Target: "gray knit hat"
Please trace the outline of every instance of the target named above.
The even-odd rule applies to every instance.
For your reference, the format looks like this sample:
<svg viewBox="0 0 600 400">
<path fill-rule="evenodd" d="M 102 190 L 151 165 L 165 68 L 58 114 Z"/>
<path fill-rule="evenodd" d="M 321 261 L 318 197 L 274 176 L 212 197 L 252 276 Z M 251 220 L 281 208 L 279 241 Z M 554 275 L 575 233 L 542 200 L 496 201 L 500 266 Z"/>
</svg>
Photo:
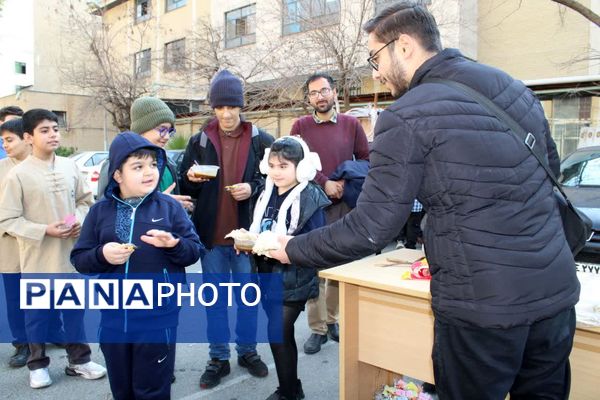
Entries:
<svg viewBox="0 0 600 400">
<path fill-rule="evenodd" d="M 212 80 L 210 87 L 210 95 L 209 93 L 210 104 L 212 108 L 222 106 L 243 107 L 244 103 L 242 81 L 227 70 L 222 70 L 216 74 Z"/>
<path fill-rule="evenodd" d="M 163 123 L 171 123 L 174 127 L 175 121 L 175 115 L 167 105 L 165 102 L 158 98 L 152 97 L 140 97 L 133 102 L 130 113 L 131 121 L 130 130 L 136 133 L 142 134 L 155 128 Z"/>
</svg>

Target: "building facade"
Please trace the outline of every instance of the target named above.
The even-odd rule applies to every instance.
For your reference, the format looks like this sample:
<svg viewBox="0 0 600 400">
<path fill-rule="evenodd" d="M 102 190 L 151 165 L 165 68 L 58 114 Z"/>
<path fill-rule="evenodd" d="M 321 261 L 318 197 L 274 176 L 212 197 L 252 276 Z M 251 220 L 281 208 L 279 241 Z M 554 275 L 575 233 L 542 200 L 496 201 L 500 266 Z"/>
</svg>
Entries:
<svg viewBox="0 0 600 400">
<path fill-rule="evenodd" d="M 229 68 L 243 78 L 247 89 L 248 117 L 277 137 L 286 134 L 296 116 L 309 112 L 300 85 L 311 72 L 326 71 L 337 77 L 341 110 L 373 104 L 382 107 L 392 101 L 383 87 L 373 80 L 367 64 L 366 37 L 360 30 L 365 21 L 394 0 L 97 0 L 92 10 L 106 35 L 105 47 L 136 87 L 137 93 L 159 96 L 168 103 L 178 116 L 177 130 L 187 136 L 196 132 L 209 113 L 206 104 L 209 79 L 220 68 Z M 575 12 L 548 0 L 416 0 L 429 8 L 438 20 L 444 47 L 455 47 L 477 61 L 497 67 L 526 82 L 540 95 L 560 151 L 563 155 L 577 148 L 581 128 L 599 126 L 600 105 L 595 90 L 599 84 L 600 64 L 594 55 L 600 47 L 600 35 L 597 27 Z M 85 92 L 69 93 L 49 64 L 56 47 L 39 45 L 47 37 L 60 37 L 61 33 L 48 32 L 49 27 L 44 22 L 57 0 L 42 2 L 24 0 L 18 2 L 33 9 L 31 21 L 33 36 L 22 42 L 28 44 L 12 50 L 10 61 L 0 64 L 4 72 L 10 69 L 14 79 L 0 87 L 5 90 L 22 86 L 21 94 L 0 98 L 0 104 L 48 103 L 57 111 L 65 111 L 69 135 L 75 131 L 71 142 L 81 149 L 102 148 L 105 136 L 109 139 L 117 131 L 101 110 L 89 104 L 78 111 L 76 105 L 84 103 Z M 600 0 L 580 0 L 582 4 L 599 13 Z M 6 0 L 5 14 L 9 13 L 15 0 Z M 62 98 L 55 106 L 50 97 Z M 20 74 L 18 61 L 26 65 Z M 83 117 L 79 123 L 75 118 L 76 114 Z M 98 135 L 108 129 L 108 135 Z"/>
</svg>

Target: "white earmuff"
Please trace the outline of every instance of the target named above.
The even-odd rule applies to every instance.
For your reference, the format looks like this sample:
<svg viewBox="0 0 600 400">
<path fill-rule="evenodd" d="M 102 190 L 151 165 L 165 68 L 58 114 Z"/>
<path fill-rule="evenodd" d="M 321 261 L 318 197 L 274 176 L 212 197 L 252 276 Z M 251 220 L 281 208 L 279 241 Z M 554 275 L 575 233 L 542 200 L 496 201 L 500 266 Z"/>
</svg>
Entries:
<svg viewBox="0 0 600 400">
<path fill-rule="evenodd" d="M 259 169 L 261 174 L 266 175 L 268 174 L 269 170 L 268 160 L 269 158 L 270 152 L 270 148 L 266 148 L 268 149 L 265 149 L 264 155 L 262 159 L 259 164 Z"/>
<path fill-rule="evenodd" d="M 309 148 L 305 141 L 299 136 L 288 136 L 298 142 L 299 142 L 302 147 L 304 155 L 303 159 L 299 162 L 296 168 L 296 178 L 298 182 L 302 182 L 309 181 L 313 180 L 316 175 L 317 171 L 321 171 L 321 166 L 320 159 L 317 153 L 310 152 Z"/>
<path fill-rule="evenodd" d="M 303 151 L 303 159 L 300 160 L 296 168 L 296 178 L 298 182 L 312 181 L 316 175 L 317 171 L 321 171 L 321 163 L 318 154 L 310 151 L 306 142 L 299 137 L 289 135 L 284 138 L 290 138 L 300 143 Z M 268 174 L 269 170 L 268 160 L 270 155 L 270 149 L 266 149 L 263 158 L 260 163 L 259 167 L 261 174 L 266 175 Z"/>
</svg>

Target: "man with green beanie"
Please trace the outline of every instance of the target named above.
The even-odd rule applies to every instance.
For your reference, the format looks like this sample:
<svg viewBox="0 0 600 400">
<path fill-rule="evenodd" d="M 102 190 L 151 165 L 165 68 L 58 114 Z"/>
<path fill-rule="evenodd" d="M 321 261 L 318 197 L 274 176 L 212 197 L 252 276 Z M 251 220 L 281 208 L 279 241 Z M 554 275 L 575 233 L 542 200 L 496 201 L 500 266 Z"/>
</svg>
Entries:
<svg viewBox="0 0 600 400">
<path fill-rule="evenodd" d="M 192 218 L 197 232 L 208 251 L 202 259 L 202 271 L 206 280 L 215 280 L 214 284 L 220 284 L 219 280 L 233 274 L 236 282 L 250 276 L 251 268 L 249 257 L 245 253 L 237 254 L 231 239 L 224 239 L 225 235 L 234 229 L 243 228 L 249 229 L 252 203 L 264 185 L 264 180 L 259 170 L 259 164 L 267 147 L 274 141 L 273 137 L 239 117 L 244 103 L 242 82 L 227 70 L 223 70 L 216 74 L 211 83 L 209 97 L 216 117 L 205 126 L 203 130 L 192 137 L 188 143 L 180 169 L 182 192 L 198 200 Z M 200 387 L 206 389 L 217 386 L 222 378 L 230 373 L 230 358 L 228 313 L 226 303 L 219 301 L 214 305 L 206 308 L 210 359 L 200 379 Z M 256 351 L 257 316 L 255 307 L 245 307 L 241 304 L 240 285 L 234 289 L 237 306 L 237 317 L 235 329 L 238 365 L 245 368 L 254 376 L 263 377 L 268 374 L 268 369 Z M 218 175 L 213 179 L 205 179 L 195 176 L 191 168 L 194 164 L 219 166 Z M 246 282 L 239 282 L 243 288 Z"/>
<path fill-rule="evenodd" d="M 164 148 L 168 142 L 170 138 L 174 136 L 176 132 L 174 127 L 175 119 L 175 115 L 163 100 L 155 97 L 140 97 L 133 102 L 130 112 L 131 122 L 130 130 L 147 139 L 152 144 Z M 179 201 L 186 210 L 190 210 L 194 207 L 190 196 L 181 195 L 179 185 L 176 165 L 167 158 L 168 163 L 160 180 L 159 185 L 159 190 L 165 194 L 169 194 L 174 198 Z M 103 195 L 109 180 L 108 174 L 109 166 L 107 160 L 101 166 L 100 176 L 98 186 L 98 195 Z"/>
</svg>

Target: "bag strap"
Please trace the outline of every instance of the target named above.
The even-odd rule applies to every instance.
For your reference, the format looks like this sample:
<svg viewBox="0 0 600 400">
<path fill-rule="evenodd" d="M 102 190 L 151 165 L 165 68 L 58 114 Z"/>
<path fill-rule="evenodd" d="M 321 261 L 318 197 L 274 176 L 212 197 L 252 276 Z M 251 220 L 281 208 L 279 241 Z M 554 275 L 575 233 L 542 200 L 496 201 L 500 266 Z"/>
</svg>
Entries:
<svg viewBox="0 0 600 400">
<path fill-rule="evenodd" d="M 563 197 L 570 203 L 565 193 L 549 168 L 538 153 L 539 146 L 535 147 L 536 141 L 535 136 L 531 133 L 526 131 L 507 113 L 488 98 L 479 92 L 464 84 L 451 80 L 436 78 L 428 78 L 421 81 L 424 83 L 439 83 L 456 89 L 466 94 L 492 114 L 496 116 L 508 128 L 510 132 L 518 141 L 523 143 L 544 169 L 555 187 L 559 190 Z"/>
</svg>

